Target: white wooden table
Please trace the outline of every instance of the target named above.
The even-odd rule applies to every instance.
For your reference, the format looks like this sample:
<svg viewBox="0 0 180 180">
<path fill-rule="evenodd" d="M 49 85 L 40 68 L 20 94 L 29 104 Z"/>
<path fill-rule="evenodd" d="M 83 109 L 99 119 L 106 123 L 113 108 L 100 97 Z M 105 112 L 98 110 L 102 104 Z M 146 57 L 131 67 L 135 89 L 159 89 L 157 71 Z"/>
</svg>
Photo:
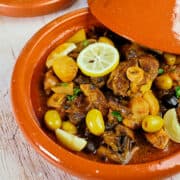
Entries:
<svg viewBox="0 0 180 180">
<path fill-rule="evenodd" d="M 25 139 L 15 121 L 12 113 L 10 99 L 10 83 L 13 67 L 20 52 L 23 47 L 29 38 L 40 28 L 50 21 L 59 16 L 73 10 L 81 8 L 87 6 L 86 0 L 77 0 L 75 4 L 67 9 L 49 15 L 36 17 L 32 18 L 12 18 L 8 17 L 0 16 L 0 180 L 71 180 L 76 178 L 57 168 L 52 165 L 40 156 L 29 144 Z M 180 174 L 167 179 L 180 180 Z"/>
</svg>

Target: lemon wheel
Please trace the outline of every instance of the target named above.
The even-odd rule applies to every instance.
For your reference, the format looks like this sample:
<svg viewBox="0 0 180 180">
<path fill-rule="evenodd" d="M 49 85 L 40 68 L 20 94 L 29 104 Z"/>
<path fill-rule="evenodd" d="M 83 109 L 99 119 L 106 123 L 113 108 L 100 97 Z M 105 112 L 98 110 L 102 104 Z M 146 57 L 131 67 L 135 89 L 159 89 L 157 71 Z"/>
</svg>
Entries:
<svg viewBox="0 0 180 180">
<path fill-rule="evenodd" d="M 83 73 L 88 76 L 94 77 L 98 77 L 106 75 L 115 69 L 119 63 L 120 56 L 118 50 L 114 47 L 113 46 L 106 43 L 97 42 L 88 46 L 80 52 L 79 57 L 78 55 L 77 62 L 78 66 L 82 72 Z"/>
</svg>

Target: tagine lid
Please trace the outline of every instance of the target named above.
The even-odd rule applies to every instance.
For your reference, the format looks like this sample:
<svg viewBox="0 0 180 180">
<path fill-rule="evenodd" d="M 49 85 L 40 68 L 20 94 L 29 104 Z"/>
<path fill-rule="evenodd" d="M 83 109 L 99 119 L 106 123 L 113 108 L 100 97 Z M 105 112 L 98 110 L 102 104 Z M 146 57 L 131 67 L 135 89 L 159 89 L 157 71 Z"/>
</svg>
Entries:
<svg viewBox="0 0 180 180">
<path fill-rule="evenodd" d="M 1 0 L 0 3 L 0 15 L 18 17 L 29 17 L 43 15 L 51 13 L 67 7 L 68 6 L 72 4 L 75 0 Z"/>
<path fill-rule="evenodd" d="M 124 37 L 136 42 L 147 47 L 176 54 L 180 54 L 180 0 L 167 0 L 169 1 L 160 0 L 156 1 L 152 0 L 147 1 L 141 0 L 127 0 L 123 1 L 115 0 L 112 1 L 108 0 L 88 0 L 89 6 L 91 12 L 100 22 L 113 31 Z"/>
</svg>

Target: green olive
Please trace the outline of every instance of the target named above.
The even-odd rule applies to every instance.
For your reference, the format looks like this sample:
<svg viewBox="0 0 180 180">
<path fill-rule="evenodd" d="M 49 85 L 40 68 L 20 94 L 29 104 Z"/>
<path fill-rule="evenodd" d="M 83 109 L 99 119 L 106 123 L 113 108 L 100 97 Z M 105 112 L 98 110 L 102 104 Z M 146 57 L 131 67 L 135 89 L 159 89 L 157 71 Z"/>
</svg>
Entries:
<svg viewBox="0 0 180 180">
<path fill-rule="evenodd" d="M 61 127 L 62 121 L 60 116 L 58 112 L 59 111 L 53 110 L 48 110 L 45 114 L 44 118 L 45 122 L 46 125 L 48 129 L 52 130 L 56 130 L 56 129 Z"/>
<path fill-rule="evenodd" d="M 62 122 L 62 129 L 67 132 L 72 134 L 76 134 L 77 133 L 77 129 L 76 126 L 69 121 L 66 121 Z"/>
<path fill-rule="evenodd" d="M 174 65 L 176 61 L 176 56 L 172 54 L 165 53 L 164 56 L 166 63 L 166 64 L 170 65 Z"/>
<path fill-rule="evenodd" d="M 167 90 L 171 89 L 173 85 L 173 81 L 169 75 L 168 74 L 164 74 L 159 76 L 158 76 L 155 81 L 156 86 L 160 89 Z"/>
<path fill-rule="evenodd" d="M 87 114 L 86 119 L 86 125 L 90 132 L 95 135 L 99 136 L 100 135 L 104 132 L 105 128 L 104 122 L 102 114 L 99 110 L 95 109 L 90 110 Z"/>
<path fill-rule="evenodd" d="M 147 132 L 151 133 L 159 131 L 163 126 L 164 125 L 164 121 L 163 120 L 160 116 L 149 115 L 145 117 L 142 122 L 142 129 Z"/>
</svg>

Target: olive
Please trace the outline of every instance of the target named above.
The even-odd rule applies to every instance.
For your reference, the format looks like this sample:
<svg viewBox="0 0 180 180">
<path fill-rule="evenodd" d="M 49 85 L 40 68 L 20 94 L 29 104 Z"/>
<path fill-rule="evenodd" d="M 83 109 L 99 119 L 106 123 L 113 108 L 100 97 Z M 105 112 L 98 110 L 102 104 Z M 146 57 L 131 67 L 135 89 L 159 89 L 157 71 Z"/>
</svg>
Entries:
<svg viewBox="0 0 180 180">
<path fill-rule="evenodd" d="M 100 111 L 96 109 L 93 109 L 89 111 L 86 116 L 86 125 L 90 132 L 94 135 L 99 136 L 104 132 L 105 128 L 105 126 L 103 118 L 101 111 Z"/>
<path fill-rule="evenodd" d="M 77 127 L 69 121 L 63 121 L 62 124 L 62 129 L 67 132 L 71 134 L 76 134 L 77 132 Z"/>
<path fill-rule="evenodd" d="M 176 55 L 165 53 L 164 56 L 164 58 L 166 62 L 166 64 L 170 65 L 174 65 L 176 61 Z"/>
<path fill-rule="evenodd" d="M 159 76 L 158 76 L 155 81 L 156 86 L 160 89 L 167 90 L 171 89 L 173 85 L 173 81 L 169 75 L 168 74 L 164 74 Z"/>
<path fill-rule="evenodd" d="M 88 152 L 92 152 L 92 153 L 96 151 L 97 145 L 94 141 L 90 140 L 87 142 L 87 144 L 85 150 Z"/>
<path fill-rule="evenodd" d="M 164 123 L 163 119 L 159 116 L 149 115 L 145 117 L 142 122 L 142 129 L 147 132 L 151 133 L 159 131 L 162 127 Z"/>
<path fill-rule="evenodd" d="M 46 125 L 48 129 L 52 130 L 56 130 L 56 129 L 61 127 L 62 121 L 60 116 L 58 112 L 59 111 L 53 110 L 48 110 L 45 114 L 44 118 L 45 122 Z"/>
<path fill-rule="evenodd" d="M 172 108 L 176 108 L 178 105 L 178 100 L 174 95 L 168 94 L 166 96 L 165 94 L 162 98 L 162 101 L 165 107 L 169 109 Z"/>
</svg>

